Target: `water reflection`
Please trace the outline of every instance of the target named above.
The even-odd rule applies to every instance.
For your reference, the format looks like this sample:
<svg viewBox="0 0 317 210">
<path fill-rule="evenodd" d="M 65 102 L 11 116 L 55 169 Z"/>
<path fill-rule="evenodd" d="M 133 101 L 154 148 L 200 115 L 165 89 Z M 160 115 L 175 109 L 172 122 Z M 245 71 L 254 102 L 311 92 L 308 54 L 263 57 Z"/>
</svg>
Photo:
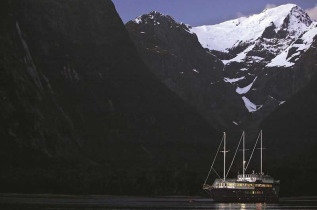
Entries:
<svg viewBox="0 0 317 210">
<path fill-rule="evenodd" d="M 252 204 L 236 203 L 213 203 L 215 204 L 210 206 L 211 208 L 209 209 L 226 210 L 238 210 L 236 209 L 245 210 L 252 209 L 261 210 L 266 209 L 264 205 L 262 203 Z"/>
<path fill-rule="evenodd" d="M 160 198 L 138 197 L 103 196 L 54 196 L 44 195 L 42 196 L 38 195 L 33 197 L 29 195 L 24 197 L 21 195 L 17 196 L 12 194 L 13 195 L 0 196 L 0 209 L 3 210 L 53 210 L 89 210 L 126 209 L 152 209 L 156 210 L 179 209 L 197 209 L 220 210 L 275 210 L 298 209 L 317 209 L 317 197 L 284 199 L 279 204 L 251 203 L 215 203 L 210 199 L 205 199 L 199 198 L 195 199 L 191 198 Z M 5 208 L 3 208 L 3 204 L 5 204 Z"/>
<path fill-rule="evenodd" d="M 213 209 L 218 210 L 270 210 L 281 210 L 302 209 L 317 209 L 317 197 L 316 199 L 308 200 L 289 200 L 281 202 L 277 204 L 256 203 L 252 204 L 253 203 L 242 204 L 244 203 L 211 203 L 208 207 L 209 210 Z"/>
</svg>

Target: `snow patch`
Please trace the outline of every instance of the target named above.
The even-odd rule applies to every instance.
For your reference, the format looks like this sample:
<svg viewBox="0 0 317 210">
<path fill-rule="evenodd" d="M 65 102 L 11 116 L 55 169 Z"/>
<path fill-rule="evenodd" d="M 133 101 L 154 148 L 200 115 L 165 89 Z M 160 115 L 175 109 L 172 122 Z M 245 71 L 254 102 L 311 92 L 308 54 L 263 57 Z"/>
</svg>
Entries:
<svg viewBox="0 0 317 210">
<path fill-rule="evenodd" d="M 197 69 L 193 69 L 194 72 L 198 74 L 199 74 L 199 71 Z"/>
<path fill-rule="evenodd" d="M 244 94 L 246 94 L 248 91 L 249 93 L 249 91 L 252 87 L 257 78 L 256 76 L 252 83 L 247 86 L 242 88 L 238 87 L 236 90 L 237 93 L 241 95 Z"/>
<path fill-rule="evenodd" d="M 138 16 L 137 18 L 132 21 L 138 24 L 142 23 L 142 18 L 141 17 L 143 16 Z"/>
<path fill-rule="evenodd" d="M 251 56 L 252 59 L 256 61 L 260 61 L 264 60 L 264 58 L 257 56 Z"/>
<path fill-rule="evenodd" d="M 288 61 L 287 57 L 288 53 L 288 49 L 284 51 L 273 59 L 272 59 L 270 63 L 265 66 L 269 67 L 280 66 L 289 67 L 295 64 L 293 63 Z"/>
<path fill-rule="evenodd" d="M 225 64 L 232 62 L 242 62 L 246 57 L 247 53 L 253 49 L 255 45 L 254 43 L 253 45 L 251 45 L 242 52 L 237 55 L 236 57 L 229 60 L 223 60 L 221 61 Z"/>
<path fill-rule="evenodd" d="M 244 102 L 245 106 L 248 110 L 250 112 L 255 112 L 259 110 L 261 108 L 262 108 L 263 105 L 257 105 L 251 102 L 247 97 L 243 96 L 242 98 Z"/>
<path fill-rule="evenodd" d="M 280 105 L 284 104 L 286 101 L 280 101 L 279 104 Z"/>
<path fill-rule="evenodd" d="M 225 82 L 230 83 L 231 83 L 231 84 L 241 80 L 245 79 L 245 76 L 238 78 L 226 78 L 225 76 L 224 80 Z"/>
<path fill-rule="evenodd" d="M 233 124 L 238 125 L 240 124 L 235 121 L 232 121 Z"/>
</svg>

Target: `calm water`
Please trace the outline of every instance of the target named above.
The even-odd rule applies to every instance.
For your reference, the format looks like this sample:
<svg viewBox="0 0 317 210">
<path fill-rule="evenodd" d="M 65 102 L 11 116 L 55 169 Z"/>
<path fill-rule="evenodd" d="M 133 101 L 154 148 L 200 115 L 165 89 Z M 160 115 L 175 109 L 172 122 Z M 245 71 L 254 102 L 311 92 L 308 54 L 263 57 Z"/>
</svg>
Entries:
<svg viewBox="0 0 317 210">
<path fill-rule="evenodd" d="M 18 210 L 22 209 L 31 210 L 85 210 L 123 209 L 216 209 L 220 210 L 235 209 L 241 209 L 250 210 L 248 209 L 262 210 L 275 209 L 273 210 L 284 209 L 317 209 L 317 197 L 309 197 L 287 198 L 281 199 L 279 204 L 265 204 L 261 203 L 253 204 L 236 204 L 214 203 L 211 199 L 191 198 L 156 198 L 134 197 L 102 196 L 79 196 L 57 195 L 31 195 L 9 194 L 2 194 L 0 197 L 0 210 Z"/>
</svg>

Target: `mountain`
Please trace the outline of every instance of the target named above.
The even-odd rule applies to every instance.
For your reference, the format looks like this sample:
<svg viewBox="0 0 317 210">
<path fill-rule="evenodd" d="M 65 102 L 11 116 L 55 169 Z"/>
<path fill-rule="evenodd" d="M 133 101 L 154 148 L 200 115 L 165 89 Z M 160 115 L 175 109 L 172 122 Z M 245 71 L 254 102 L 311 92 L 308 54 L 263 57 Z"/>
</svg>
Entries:
<svg viewBox="0 0 317 210">
<path fill-rule="evenodd" d="M 0 126 L 1 192 L 50 193 L 59 193 L 148 194 L 193 194 L 199 191 L 206 167 L 209 163 L 209 152 L 219 137 L 217 131 L 191 107 L 186 104 L 182 99 L 163 85 L 146 67 L 141 59 L 111 1 L 107 0 L 97 0 L 89 2 L 82 0 L 32 0 L 28 1 L 4 0 L 0 9 L 2 30 L 0 32 L 0 81 Z M 192 184 L 187 183 L 188 178 Z"/>
<path fill-rule="evenodd" d="M 227 56 L 221 60 L 225 65 L 224 71 L 225 77 L 230 79 L 236 88 L 236 92 L 241 95 L 249 112 L 256 112 L 262 119 L 273 110 L 301 88 L 310 78 L 310 72 L 302 73 L 302 69 L 297 67 L 301 65 L 298 59 L 311 45 L 313 37 L 316 35 L 316 23 L 299 7 L 293 4 L 288 4 L 269 9 L 266 9 L 259 14 L 241 18 L 210 26 L 193 27 L 191 31 L 196 33 L 202 45 L 212 51 L 219 51 Z M 226 37 L 225 42 L 222 37 Z M 299 49 L 298 44 L 302 45 Z M 303 74 L 298 77 L 297 74 Z M 288 61 L 292 59 L 292 63 Z M 295 77 L 295 79 L 287 79 Z M 286 71 L 283 69 L 290 69 Z"/>
<path fill-rule="evenodd" d="M 316 127 L 317 113 L 316 109 L 317 103 L 317 78 L 315 74 L 306 87 L 301 90 L 288 101 L 276 110 L 266 119 L 262 122 L 262 127 L 265 132 L 265 137 L 269 141 L 265 144 L 270 146 L 266 152 L 270 159 L 267 165 L 271 166 L 271 171 L 278 175 L 282 181 L 280 186 L 288 190 L 284 191 L 286 195 L 313 195 L 317 186 L 314 180 L 317 175 L 316 160 L 316 151 L 317 147 L 316 138 Z M 310 55 L 316 58 L 317 54 L 316 52 Z M 317 47 L 316 41 L 313 47 Z"/>
<path fill-rule="evenodd" d="M 288 4 L 269 9 L 265 9 L 262 13 L 224 22 L 219 24 L 194 27 L 174 21 L 169 15 L 156 15 L 152 13 L 141 16 L 134 20 L 127 23 L 126 27 L 146 64 L 153 72 L 157 72 L 158 77 L 163 81 L 173 80 L 173 84 L 167 84 L 168 87 L 194 106 L 198 111 L 215 125 L 222 125 L 221 129 L 232 130 L 239 130 L 246 129 L 252 132 L 258 129 L 262 120 L 306 85 L 314 74 L 316 59 L 310 56 L 316 50 L 313 46 L 316 35 L 316 23 L 299 7 L 293 4 Z M 166 71 L 178 73 L 185 72 L 184 69 L 195 69 L 196 63 L 207 63 L 201 61 L 202 56 L 207 60 L 221 60 L 222 64 L 208 67 L 209 75 L 205 75 L 199 79 L 212 81 L 217 78 L 216 83 L 212 82 L 211 87 L 207 87 L 207 83 L 196 82 L 198 75 L 189 77 L 185 85 L 181 77 L 159 74 Z M 167 60 L 165 55 L 156 55 L 149 49 L 156 46 L 170 52 L 175 49 L 174 42 L 182 49 L 176 52 Z M 197 43 L 197 38 L 205 53 L 198 54 L 191 46 L 201 50 Z M 181 60 L 177 61 L 176 57 L 182 57 L 190 64 L 172 65 L 176 63 L 184 63 Z M 160 24 L 164 18 L 170 20 L 170 25 Z M 196 88 L 186 88 L 190 84 L 195 84 Z M 195 96 L 189 98 L 183 97 L 190 94 Z M 208 101 L 213 101 L 214 106 L 210 106 Z M 204 103 L 200 102 L 199 97 L 204 98 Z M 152 32 L 147 35 L 146 30 Z M 208 108 L 214 110 L 208 112 Z M 216 96 L 223 96 L 223 98 L 215 97 Z M 172 46 L 169 50 L 167 46 Z"/>
<path fill-rule="evenodd" d="M 262 47 L 266 47 L 270 52 L 275 54 L 300 36 L 309 26 L 312 22 L 311 18 L 300 8 L 296 5 L 292 4 L 286 4 L 270 9 L 266 9 L 262 12 L 248 17 L 243 17 L 214 25 L 193 27 L 191 31 L 197 34 L 199 40 L 205 48 L 225 52 L 231 52 L 235 55 L 243 51 L 243 46 L 245 49 L 254 44 L 262 44 Z M 275 41 L 275 50 L 269 48 L 269 46 L 263 45 L 265 40 L 272 48 L 273 43 L 268 42 L 270 41 Z M 235 50 L 239 52 L 234 52 Z"/>
<path fill-rule="evenodd" d="M 158 12 L 153 11 L 148 14 L 140 16 L 134 20 L 127 23 L 126 27 L 139 52 L 149 69 L 169 88 L 198 110 L 208 121 L 221 130 L 234 126 L 233 119 L 240 119 L 247 115 L 247 111 L 243 109 L 243 104 L 233 87 L 229 84 L 223 81 L 223 71 L 224 65 L 215 55 L 206 52 L 199 42 L 196 35 L 190 32 L 189 26 L 178 22 L 168 15 L 164 15 Z"/>
</svg>

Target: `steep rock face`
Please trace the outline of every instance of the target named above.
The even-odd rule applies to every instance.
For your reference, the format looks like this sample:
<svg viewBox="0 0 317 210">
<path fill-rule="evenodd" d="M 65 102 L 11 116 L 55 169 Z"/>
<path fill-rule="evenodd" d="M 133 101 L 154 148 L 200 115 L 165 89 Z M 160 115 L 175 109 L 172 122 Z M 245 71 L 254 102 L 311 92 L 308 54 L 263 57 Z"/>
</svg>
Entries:
<svg viewBox="0 0 317 210">
<path fill-rule="evenodd" d="M 288 101 L 276 110 L 262 123 L 262 127 L 265 132 L 265 138 L 267 141 L 265 145 L 269 145 L 270 149 L 265 152 L 268 159 L 267 164 L 271 172 L 279 176 L 281 180 L 282 193 L 286 195 L 313 195 L 317 186 L 314 180 L 317 175 L 316 160 L 316 151 L 317 147 L 316 138 L 316 126 L 317 114 L 316 110 L 317 102 L 317 87 L 316 85 L 317 79 L 316 75 L 314 75 L 308 85 L 300 91 Z M 317 56 L 317 54 L 313 53 L 306 57 L 306 59 L 311 56 Z"/>
<path fill-rule="evenodd" d="M 240 98 L 235 92 L 231 85 L 223 81 L 223 70 L 224 66 L 220 60 L 213 54 L 205 51 L 199 43 L 196 35 L 190 32 L 190 26 L 175 21 L 172 17 L 154 11 L 150 13 L 139 17 L 132 21 L 129 21 L 126 25 L 131 37 L 149 68 L 166 86 L 179 95 L 187 102 L 197 109 L 207 120 L 217 127 L 222 129 L 236 126 L 231 122 L 235 119 L 237 124 L 247 113 Z"/>
<path fill-rule="evenodd" d="M 177 96 L 165 87 L 161 83 L 145 66 L 139 56 L 123 24 L 110 0 L 98 0 L 90 2 L 82 0 L 49 0 L 45 1 L 37 0 L 26 1 L 6 0 L 1 8 L 1 25 L 6 29 L 0 31 L 1 54 L 0 115 L 1 162 L 3 166 L 0 178 L 3 187 L 1 192 L 54 192 L 140 194 L 181 193 L 189 194 L 197 191 L 200 185 L 185 185 L 181 176 L 188 174 L 198 182 L 200 181 L 199 167 L 208 165 L 208 155 L 217 133 L 203 118 Z M 197 164 L 196 158 L 203 161 L 202 165 Z M 162 182 L 165 178 L 173 183 Z"/>
</svg>

